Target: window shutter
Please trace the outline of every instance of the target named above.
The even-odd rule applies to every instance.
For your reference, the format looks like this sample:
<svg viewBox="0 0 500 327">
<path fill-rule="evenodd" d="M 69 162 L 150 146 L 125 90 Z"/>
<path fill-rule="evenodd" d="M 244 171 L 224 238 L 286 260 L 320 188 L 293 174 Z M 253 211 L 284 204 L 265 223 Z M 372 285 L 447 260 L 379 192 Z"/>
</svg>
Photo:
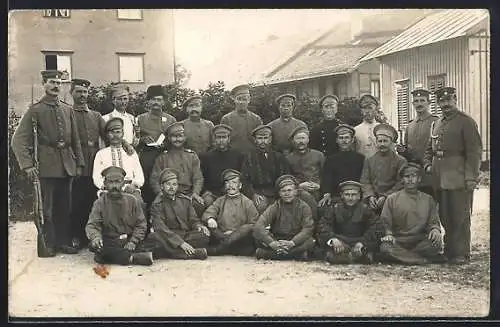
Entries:
<svg viewBox="0 0 500 327">
<path fill-rule="evenodd" d="M 428 86 L 430 93 L 431 91 L 430 99 L 431 103 L 430 104 L 430 110 L 431 114 L 434 114 L 440 116 L 442 112 L 440 107 L 437 104 L 436 98 L 434 94 L 436 91 L 444 87 L 445 86 L 446 74 L 440 74 L 442 75 L 438 75 L 428 76 Z"/>
<path fill-rule="evenodd" d="M 57 55 L 53 54 L 48 54 L 46 55 L 45 56 L 45 69 L 48 70 L 57 70 Z"/>
<path fill-rule="evenodd" d="M 398 129 L 403 131 L 407 127 L 409 120 L 409 82 L 407 79 L 406 81 L 396 82 L 397 107 L 398 121 Z"/>
</svg>

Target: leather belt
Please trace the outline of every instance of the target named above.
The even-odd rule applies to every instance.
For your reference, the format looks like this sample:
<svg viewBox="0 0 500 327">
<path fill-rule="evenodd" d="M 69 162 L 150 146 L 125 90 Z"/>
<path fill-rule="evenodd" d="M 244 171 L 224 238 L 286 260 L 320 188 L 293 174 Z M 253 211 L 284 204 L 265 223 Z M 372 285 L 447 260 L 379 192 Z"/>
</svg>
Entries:
<svg viewBox="0 0 500 327">
<path fill-rule="evenodd" d="M 435 150 L 434 153 L 435 156 L 439 158 L 449 157 L 456 156 L 462 156 L 464 155 L 463 151 L 451 150 Z"/>
<path fill-rule="evenodd" d="M 49 142 L 42 141 L 38 144 L 50 147 L 59 149 L 68 148 L 69 146 L 69 144 L 63 141 Z"/>
</svg>

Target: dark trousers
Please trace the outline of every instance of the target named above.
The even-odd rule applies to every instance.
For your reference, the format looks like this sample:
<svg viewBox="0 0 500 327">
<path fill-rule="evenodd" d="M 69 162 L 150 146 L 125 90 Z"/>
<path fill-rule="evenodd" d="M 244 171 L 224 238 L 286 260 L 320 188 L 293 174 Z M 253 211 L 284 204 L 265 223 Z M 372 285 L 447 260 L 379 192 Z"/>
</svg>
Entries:
<svg viewBox="0 0 500 327">
<path fill-rule="evenodd" d="M 162 240 L 159 234 L 155 232 L 149 234 L 145 241 L 141 244 L 140 249 L 143 251 L 149 251 L 153 252 L 153 256 L 156 258 L 188 259 L 192 258 L 186 254 L 180 247 L 173 246 L 170 242 Z M 183 236 L 183 240 L 189 244 L 194 248 L 206 248 L 209 241 L 209 237 L 204 234 L 200 231 L 193 230 L 188 232 Z"/>
<path fill-rule="evenodd" d="M 362 263 L 371 263 L 367 256 L 368 252 L 365 252 L 360 255 L 355 254 L 352 250 L 356 242 L 347 243 L 341 240 L 344 247 L 344 251 L 340 253 L 335 253 L 333 248 L 326 246 L 320 249 L 322 250 L 324 256 L 324 260 L 332 264 L 341 264 Z"/>
<path fill-rule="evenodd" d="M 148 251 L 143 245 L 151 242 L 150 237 L 148 237 L 136 246 L 136 250 L 132 252 L 124 248 L 125 245 L 128 241 L 127 237 L 123 239 L 115 238 L 111 238 L 103 237 L 103 246 L 100 251 L 96 252 L 95 259 L 98 263 L 105 264 L 112 264 L 127 265 L 131 264 L 130 259 L 133 253 L 144 252 Z"/>
<path fill-rule="evenodd" d="M 272 251 L 273 255 L 272 259 L 293 259 L 300 258 L 305 251 L 310 252 L 314 249 L 315 245 L 315 241 L 312 237 L 299 244 L 292 248 L 286 255 L 282 255 L 275 252 L 269 247 L 267 245 L 261 244 L 257 247 L 264 249 L 266 251 Z M 287 237 L 281 236 L 283 237 L 272 237 L 276 240 L 291 240 L 293 237 Z"/>
<path fill-rule="evenodd" d="M 71 210 L 71 177 L 67 177 L 63 178 L 40 178 L 40 182 L 43 205 L 44 225 L 44 233 L 46 234 L 48 246 L 56 248 L 63 245 L 71 245 L 71 238 L 72 238 L 70 218 Z"/>
<path fill-rule="evenodd" d="M 149 207 L 155 198 L 155 195 L 150 185 L 150 175 L 152 171 L 156 157 L 161 153 L 161 150 L 154 148 L 145 146 L 143 149 L 139 150 L 139 158 L 141 166 L 142 167 L 145 180 L 145 182 L 142 188 L 142 196 L 144 200 Z"/>
<path fill-rule="evenodd" d="M 250 256 L 254 254 L 256 249 L 254 239 L 252 235 L 252 225 L 245 225 L 240 228 L 232 233 L 228 236 L 224 236 L 222 231 L 218 229 L 211 230 L 210 244 L 216 248 L 216 255 L 224 255 L 226 254 L 233 255 Z"/>
<path fill-rule="evenodd" d="M 440 247 L 436 247 L 427 239 L 427 235 L 421 234 L 423 235 L 412 237 L 396 237 L 396 242 L 393 244 L 387 242 L 383 242 L 380 247 L 380 256 L 383 261 L 393 262 L 407 264 L 424 264 L 434 262 L 439 257 Z"/>
<path fill-rule="evenodd" d="M 88 243 L 88 241 L 85 232 L 85 227 L 89 217 L 90 212 L 94 202 L 97 198 L 97 189 L 93 182 L 92 177 L 88 176 L 83 176 L 73 179 L 72 186 L 72 206 L 71 221 L 72 237 L 79 239 L 83 246 Z"/>
<path fill-rule="evenodd" d="M 439 212 L 441 223 L 445 229 L 444 242 L 444 254 L 448 259 L 461 258 L 470 259 L 470 249 L 471 235 L 470 231 L 471 221 L 471 200 L 470 191 L 463 189 L 458 190 L 438 190 L 437 195 L 439 206 Z"/>
</svg>

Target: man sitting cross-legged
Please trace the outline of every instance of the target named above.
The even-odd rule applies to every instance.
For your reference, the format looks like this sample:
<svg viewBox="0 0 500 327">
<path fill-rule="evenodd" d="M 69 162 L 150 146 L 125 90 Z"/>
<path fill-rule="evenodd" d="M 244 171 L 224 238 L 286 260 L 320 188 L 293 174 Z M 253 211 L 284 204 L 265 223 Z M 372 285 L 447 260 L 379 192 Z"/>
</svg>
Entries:
<svg viewBox="0 0 500 327">
<path fill-rule="evenodd" d="M 381 217 L 385 224 L 385 235 L 382 239 L 382 243 L 380 247 L 380 255 L 382 260 L 407 264 L 423 264 L 444 261 L 444 256 L 439 253 L 442 248 L 442 237 L 436 203 L 431 196 L 418 190 L 422 174 L 421 166 L 415 163 L 408 163 L 401 167 L 399 174 L 405 188 L 388 196 L 382 211 Z"/>
<path fill-rule="evenodd" d="M 311 210 L 308 204 L 297 197 L 298 182 L 292 175 L 283 175 L 277 179 L 276 186 L 279 190 L 279 199 L 269 206 L 260 216 L 255 224 L 253 234 L 259 245 L 256 251 L 256 257 L 259 259 L 302 259 L 307 260 L 309 256 L 309 252 L 314 248 L 315 242 L 312 236 L 314 227 Z"/>
<path fill-rule="evenodd" d="M 207 224 L 211 232 L 213 246 L 208 248 L 208 255 L 215 255 L 232 254 L 237 255 L 253 255 L 255 252 L 254 240 L 252 236 L 252 229 L 259 216 L 258 212 L 252 201 L 240 192 L 242 185 L 240 179 L 240 172 L 232 169 L 227 169 L 221 174 L 225 184 L 226 194 L 218 198 L 207 208 L 202 217 L 202 221 Z"/>
<path fill-rule="evenodd" d="M 373 253 L 378 251 L 380 239 L 383 235 L 383 226 L 380 220 L 368 206 L 361 201 L 361 184 L 355 181 L 346 181 L 339 184 L 341 202 L 336 203 L 332 208 L 329 208 L 321 218 L 318 225 L 318 239 L 320 243 L 320 247 L 324 252 L 324 256 L 325 260 L 332 264 L 349 263 L 371 263 L 373 260 Z"/>
<path fill-rule="evenodd" d="M 94 258 L 97 263 L 105 263 L 127 265 L 131 264 L 144 265 L 151 265 L 153 262 L 152 252 L 148 252 L 136 251 L 137 246 L 144 239 L 147 227 L 146 219 L 143 212 L 141 200 L 131 194 L 122 191 L 125 180 L 126 173 L 121 167 L 111 166 L 101 171 L 104 178 L 104 186 L 107 192 L 103 193 L 94 203 L 86 227 L 86 234 L 90 242 L 90 247 L 91 251 L 96 253 Z"/>
</svg>

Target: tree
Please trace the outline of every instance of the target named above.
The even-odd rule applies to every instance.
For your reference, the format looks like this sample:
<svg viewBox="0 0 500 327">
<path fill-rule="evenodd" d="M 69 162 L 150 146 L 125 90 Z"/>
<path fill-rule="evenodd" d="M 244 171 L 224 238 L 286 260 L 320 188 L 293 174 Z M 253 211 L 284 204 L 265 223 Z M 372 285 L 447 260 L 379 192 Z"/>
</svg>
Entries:
<svg viewBox="0 0 500 327">
<path fill-rule="evenodd" d="M 186 68 L 183 65 L 179 64 L 175 64 L 175 74 L 176 82 L 179 86 L 183 86 L 188 82 L 191 77 L 192 73 Z"/>
</svg>

